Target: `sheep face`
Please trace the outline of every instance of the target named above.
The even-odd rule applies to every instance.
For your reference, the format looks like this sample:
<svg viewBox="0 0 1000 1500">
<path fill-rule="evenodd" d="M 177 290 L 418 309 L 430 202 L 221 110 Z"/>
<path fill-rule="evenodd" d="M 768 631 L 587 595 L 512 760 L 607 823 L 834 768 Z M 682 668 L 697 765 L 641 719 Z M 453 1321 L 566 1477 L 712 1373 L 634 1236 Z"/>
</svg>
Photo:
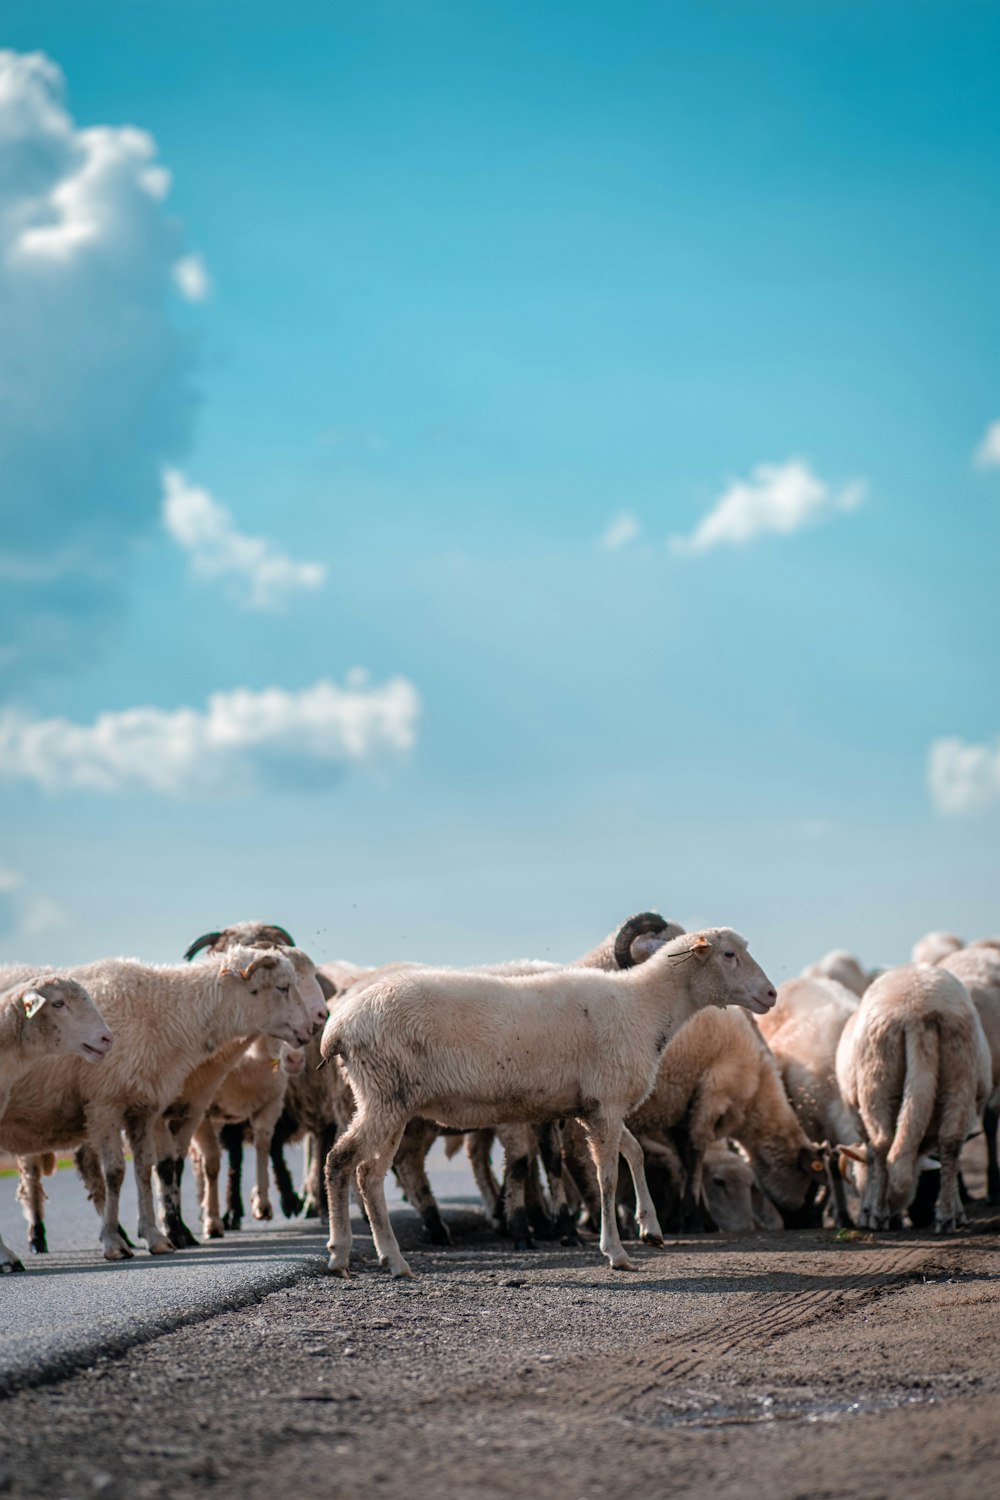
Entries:
<svg viewBox="0 0 1000 1500">
<path fill-rule="evenodd" d="M 705 966 L 705 976 L 712 991 L 712 1003 L 719 1006 L 738 1005 L 758 1015 L 767 1013 L 775 1004 L 777 992 L 765 973 L 749 954 L 745 940 L 731 929 L 719 928 L 696 933 L 690 940 L 680 939 L 667 946 L 672 955 L 689 955 L 696 963 Z"/>
<path fill-rule="evenodd" d="M 107 1054 L 112 1045 L 112 1037 L 104 1019 L 85 988 L 71 979 L 50 976 L 33 982 L 20 990 L 17 1001 L 24 1008 L 26 1035 L 44 1053 L 81 1056 L 91 1062 L 97 1062 Z"/>
<path fill-rule="evenodd" d="M 313 1022 L 298 992 L 295 968 L 287 956 L 278 950 L 259 950 L 237 947 L 229 950 L 219 976 L 224 983 L 237 987 L 252 1016 L 254 1029 L 295 1046 L 304 1046 L 312 1034 Z"/>
</svg>

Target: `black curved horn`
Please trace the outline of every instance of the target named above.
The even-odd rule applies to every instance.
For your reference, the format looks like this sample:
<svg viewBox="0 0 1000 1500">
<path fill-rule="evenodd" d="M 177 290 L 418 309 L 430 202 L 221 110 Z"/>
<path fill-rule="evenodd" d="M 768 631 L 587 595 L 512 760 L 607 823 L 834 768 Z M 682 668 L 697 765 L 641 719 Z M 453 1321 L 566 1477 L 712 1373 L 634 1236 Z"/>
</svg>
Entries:
<svg viewBox="0 0 1000 1500">
<path fill-rule="evenodd" d="M 268 924 L 268 930 L 279 935 L 282 942 L 289 947 L 296 947 L 294 940 L 286 929 L 275 924 Z"/>
<path fill-rule="evenodd" d="M 620 928 L 614 943 L 614 957 L 619 969 L 628 969 L 636 964 L 631 952 L 632 942 L 639 936 L 661 933 L 668 927 L 668 923 L 660 914 L 653 912 L 643 912 L 630 917 Z"/>
<path fill-rule="evenodd" d="M 183 956 L 186 961 L 190 961 L 201 949 L 213 946 L 222 935 L 220 930 L 202 935 L 189 946 Z"/>
</svg>

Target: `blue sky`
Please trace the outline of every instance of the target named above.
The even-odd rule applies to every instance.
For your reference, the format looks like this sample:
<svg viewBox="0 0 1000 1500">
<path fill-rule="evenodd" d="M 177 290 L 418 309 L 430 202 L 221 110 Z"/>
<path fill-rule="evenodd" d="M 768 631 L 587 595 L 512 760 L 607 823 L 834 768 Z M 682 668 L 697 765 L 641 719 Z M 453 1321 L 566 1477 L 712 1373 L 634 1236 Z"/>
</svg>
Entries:
<svg viewBox="0 0 1000 1500">
<path fill-rule="evenodd" d="M 657 906 L 685 923 L 732 923 L 779 979 L 833 945 L 891 963 L 928 927 L 997 931 L 1000 782 L 996 561 L 1000 539 L 1000 6 L 994 3 L 696 4 L 295 4 L 12 0 L 0 38 L 13 55 L 0 91 L 0 314 L 16 332 L 0 352 L 0 496 L 6 513 L 0 615 L 0 951 L 58 963 L 122 950 L 169 958 L 202 929 L 255 914 L 280 921 L 323 956 L 456 960 L 580 951 L 635 907 Z"/>
</svg>

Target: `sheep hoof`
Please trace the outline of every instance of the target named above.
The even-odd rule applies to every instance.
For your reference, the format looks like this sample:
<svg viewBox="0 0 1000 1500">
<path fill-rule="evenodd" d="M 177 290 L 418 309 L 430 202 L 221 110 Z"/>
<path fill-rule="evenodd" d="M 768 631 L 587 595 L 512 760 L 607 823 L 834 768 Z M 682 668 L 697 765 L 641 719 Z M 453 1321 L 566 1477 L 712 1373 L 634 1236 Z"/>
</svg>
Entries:
<svg viewBox="0 0 1000 1500">
<path fill-rule="evenodd" d="M 665 1243 L 663 1235 L 651 1231 L 641 1232 L 639 1237 L 642 1243 L 659 1248 L 663 1248 Z"/>
<path fill-rule="evenodd" d="M 340 1279 L 347 1280 L 351 1279 L 351 1275 L 347 1266 L 341 1265 L 336 1261 L 336 1257 L 331 1255 L 327 1265 L 327 1269 L 329 1274 Z"/>
<path fill-rule="evenodd" d="M 609 1261 L 610 1268 L 614 1270 L 633 1272 L 638 1270 L 637 1265 L 624 1254 Z"/>
<path fill-rule="evenodd" d="M 170 1254 L 174 1253 L 175 1247 L 166 1237 L 152 1238 L 148 1244 L 148 1249 L 150 1254 L 157 1255 Z"/>
<path fill-rule="evenodd" d="M 224 1238 L 224 1231 L 222 1226 L 216 1219 L 206 1224 L 204 1233 L 206 1239 L 213 1240 L 218 1240 Z"/>
<path fill-rule="evenodd" d="M 416 1279 L 414 1273 L 406 1262 L 401 1262 L 391 1273 L 393 1279 Z"/>
<path fill-rule="evenodd" d="M 43 1254 L 48 1253 L 46 1231 L 43 1223 L 32 1227 L 29 1232 L 29 1248 L 33 1254 Z"/>
<path fill-rule="evenodd" d="M 296 1217 L 303 1212 L 303 1200 L 295 1193 L 281 1195 L 281 1207 L 283 1216 L 287 1219 L 291 1219 Z"/>
<path fill-rule="evenodd" d="M 560 1238 L 560 1245 L 563 1247 L 581 1247 L 584 1242 L 579 1234 L 575 1230 L 564 1234 Z"/>
<path fill-rule="evenodd" d="M 271 1221 L 274 1217 L 273 1206 L 269 1203 L 264 1204 L 254 1204 L 252 1211 L 254 1219 L 261 1221 Z"/>
<path fill-rule="evenodd" d="M 308 1219 L 318 1219 L 320 1215 L 318 1207 L 313 1201 L 307 1201 L 303 1211 L 303 1218 Z"/>
<path fill-rule="evenodd" d="M 11 1274 L 25 1271 L 25 1265 L 17 1258 L 11 1258 L 11 1259 L 0 1262 L 0 1274 Z"/>
<path fill-rule="evenodd" d="M 242 1212 L 238 1213 L 232 1210 L 228 1210 L 223 1216 L 223 1223 L 224 1229 L 228 1232 L 240 1232 L 242 1223 Z"/>
<path fill-rule="evenodd" d="M 104 1249 L 104 1258 L 109 1261 L 127 1260 L 133 1258 L 133 1252 L 122 1245 L 116 1244 Z"/>
</svg>

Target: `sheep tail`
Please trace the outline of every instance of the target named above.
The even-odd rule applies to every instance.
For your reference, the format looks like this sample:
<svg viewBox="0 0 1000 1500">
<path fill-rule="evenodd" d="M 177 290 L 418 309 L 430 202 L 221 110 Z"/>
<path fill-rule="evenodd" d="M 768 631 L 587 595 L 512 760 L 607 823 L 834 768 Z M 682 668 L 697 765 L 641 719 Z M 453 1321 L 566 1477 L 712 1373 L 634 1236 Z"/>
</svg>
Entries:
<svg viewBox="0 0 1000 1500">
<path fill-rule="evenodd" d="M 929 1020 L 923 1024 L 911 1024 L 906 1027 L 904 1036 L 905 1062 L 904 1086 L 894 1139 L 887 1160 L 891 1197 L 896 1190 L 905 1192 L 910 1183 L 916 1162 L 930 1125 L 938 1088 L 940 1037 L 936 1022 Z"/>
</svg>

